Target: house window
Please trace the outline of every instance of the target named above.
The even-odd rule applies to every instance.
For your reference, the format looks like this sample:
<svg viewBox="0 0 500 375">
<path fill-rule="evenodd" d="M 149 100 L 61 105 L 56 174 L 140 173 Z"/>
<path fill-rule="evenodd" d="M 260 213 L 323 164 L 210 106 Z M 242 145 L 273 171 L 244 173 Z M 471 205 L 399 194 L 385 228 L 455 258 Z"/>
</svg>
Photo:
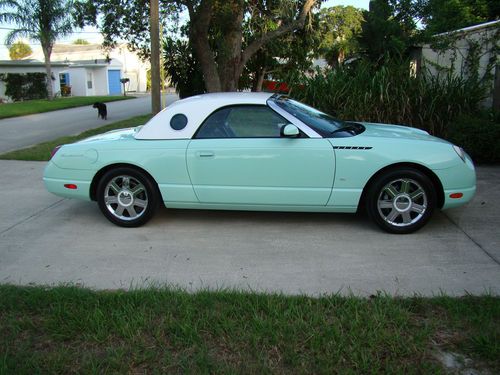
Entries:
<svg viewBox="0 0 500 375">
<path fill-rule="evenodd" d="M 92 89 L 93 87 L 93 81 L 92 72 L 87 72 L 87 87 L 88 89 Z"/>
</svg>

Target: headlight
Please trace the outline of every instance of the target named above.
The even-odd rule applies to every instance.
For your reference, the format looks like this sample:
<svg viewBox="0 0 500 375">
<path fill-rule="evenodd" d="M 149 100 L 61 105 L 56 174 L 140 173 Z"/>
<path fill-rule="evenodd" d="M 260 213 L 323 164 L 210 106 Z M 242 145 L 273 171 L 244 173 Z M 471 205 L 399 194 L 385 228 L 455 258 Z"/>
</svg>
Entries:
<svg viewBox="0 0 500 375">
<path fill-rule="evenodd" d="M 466 162 L 466 159 L 464 150 L 462 148 L 455 145 L 453 145 L 453 148 L 460 158 L 465 162 Z"/>
</svg>

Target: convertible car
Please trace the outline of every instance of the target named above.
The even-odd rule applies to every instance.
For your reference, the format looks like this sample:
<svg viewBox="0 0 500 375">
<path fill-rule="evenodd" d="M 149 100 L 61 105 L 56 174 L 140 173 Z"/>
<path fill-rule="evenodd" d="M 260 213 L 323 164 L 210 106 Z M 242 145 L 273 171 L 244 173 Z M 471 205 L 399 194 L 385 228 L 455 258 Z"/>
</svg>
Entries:
<svg viewBox="0 0 500 375">
<path fill-rule="evenodd" d="M 219 93 L 201 95 L 174 102 L 143 126 L 109 132 L 56 148 L 45 170 L 44 183 L 49 191 L 60 196 L 98 202 L 101 212 L 112 222 L 123 227 L 135 227 L 148 222 L 161 202 L 168 208 L 235 210 L 326 212 L 354 212 L 364 208 L 373 221 L 384 230 L 394 233 L 410 233 L 422 227 L 430 218 L 434 210 L 460 206 L 472 198 L 476 188 L 475 170 L 471 159 L 461 148 L 418 129 L 403 126 L 341 121 L 285 96 L 267 93 Z"/>
</svg>

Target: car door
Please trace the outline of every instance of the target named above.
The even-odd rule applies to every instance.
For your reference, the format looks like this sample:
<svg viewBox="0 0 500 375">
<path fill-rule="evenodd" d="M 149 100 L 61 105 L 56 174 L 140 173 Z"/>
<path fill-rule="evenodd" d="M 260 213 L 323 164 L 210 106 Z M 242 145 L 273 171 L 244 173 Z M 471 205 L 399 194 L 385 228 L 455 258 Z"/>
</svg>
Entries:
<svg viewBox="0 0 500 375">
<path fill-rule="evenodd" d="M 290 123 L 267 106 L 239 105 L 220 109 L 210 115 L 202 124 L 188 146 L 186 155 L 189 174 L 195 193 L 201 203 L 247 205 L 291 205 L 295 206 L 326 205 L 330 196 L 333 183 L 335 164 L 333 146 L 325 139 L 308 137 L 302 133 L 296 138 L 280 137 L 281 128 Z"/>
</svg>

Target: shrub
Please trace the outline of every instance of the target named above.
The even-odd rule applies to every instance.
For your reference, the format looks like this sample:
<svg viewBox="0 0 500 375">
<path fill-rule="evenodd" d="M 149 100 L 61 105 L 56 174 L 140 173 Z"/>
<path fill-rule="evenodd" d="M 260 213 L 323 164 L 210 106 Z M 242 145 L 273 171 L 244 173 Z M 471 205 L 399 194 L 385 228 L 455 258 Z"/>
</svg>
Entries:
<svg viewBox="0 0 500 375">
<path fill-rule="evenodd" d="M 166 72 L 169 76 L 173 85 L 175 86 L 177 92 L 181 98 L 204 93 L 205 87 L 203 76 L 200 65 L 194 54 L 189 42 L 182 40 L 176 40 L 169 38 L 165 38 L 163 44 L 163 65 Z"/>
<path fill-rule="evenodd" d="M 474 161 L 480 163 L 500 163 L 500 121 L 492 116 L 483 116 L 472 116 L 468 115 L 460 116 L 450 127 L 449 135 L 448 139 L 452 142 L 464 148 Z"/>
<path fill-rule="evenodd" d="M 449 125 L 459 116 L 466 113 L 478 113 L 486 91 L 481 83 L 450 75 L 436 77 L 426 74 L 412 75 L 409 62 L 387 61 L 379 67 L 365 61 L 357 61 L 349 65 L 325 71 L 317 71 L 312 77 L 302 73 L 297 79 L 289 80 L 291 88 L 290 95 L 323 111 L 343 119 L 362 121 L 408 125 L 426 130 L 435 135 L 445 137 Z"/>
<path fill-rule="evenodd" d="M 46 86 L 46 73 L 30 73 L 22 74 L 10 73 L 8 74 L 3 74 L 0 78 L 6 85 L 5 95 L 9 97 L 14 101 L 38 99 L 43 99 L 48 97 L 48 94 Z"/>
</svg>

